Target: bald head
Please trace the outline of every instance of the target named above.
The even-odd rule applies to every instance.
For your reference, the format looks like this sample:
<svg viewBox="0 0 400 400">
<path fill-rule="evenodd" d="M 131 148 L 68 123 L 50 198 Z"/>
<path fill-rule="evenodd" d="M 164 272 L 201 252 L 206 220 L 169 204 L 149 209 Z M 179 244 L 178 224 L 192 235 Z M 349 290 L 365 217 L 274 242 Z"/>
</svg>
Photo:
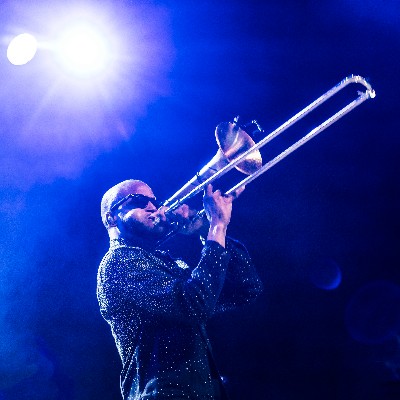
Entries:
<svg viewBox="0 0 400 400">
<path fill-rule="evenodd" d="M 106 228 L 110 227 L 107 221 L 107 214 L 112 206 L 129 194 L 134 194 L 141 190 L 140 189 L 144 187 L 149 188 L 147 184 L 139 180 L 130 179 L 119 183 L 108 190 L 103 196 L 101 203 L 101 217 L 104 224 Z"/>
</svg>

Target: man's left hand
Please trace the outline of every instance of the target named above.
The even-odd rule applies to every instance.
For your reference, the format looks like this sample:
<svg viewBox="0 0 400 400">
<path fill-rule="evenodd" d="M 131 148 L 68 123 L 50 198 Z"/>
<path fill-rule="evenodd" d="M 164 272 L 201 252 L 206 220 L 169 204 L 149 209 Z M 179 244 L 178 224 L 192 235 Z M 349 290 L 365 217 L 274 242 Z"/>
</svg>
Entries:
<svg viewBox="0 0 400 400">
<path fill-rule="evenodd" d="M 206 219 L 202 217 L 196 218 L 197 211 L 193 209 L 189 208 L 189 205 L 183 204 L 172 213 L 174 215 L 173 220 L 177 222 L 181 227 L 178 232 L 185 235 L 189 235 L 196 234 L 203 235 L 207 233 L 209 225 Z"/>
</svg>

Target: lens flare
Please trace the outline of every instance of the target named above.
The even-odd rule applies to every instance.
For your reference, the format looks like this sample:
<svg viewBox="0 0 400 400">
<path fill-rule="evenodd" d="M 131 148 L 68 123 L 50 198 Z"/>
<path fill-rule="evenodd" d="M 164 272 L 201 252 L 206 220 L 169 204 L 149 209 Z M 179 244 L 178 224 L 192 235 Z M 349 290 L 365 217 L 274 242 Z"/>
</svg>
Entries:
<svg viewBox="0 0 400 400">
<path fill-rule="evenodd" d="M 7 57 L 10 62 L 14 65 L 23 65 L 27 63 L 32 60 L 36 53 L 37 49 L 37 42 L 34 36 L 27 33 L 23 33 L 13 38 L 10 43 L 7 50 Z"/>
<path fill-rule="evenodd" d="M 342 278 L 342 274 L 340 266 L 333 260 L 329 259 L 323 259 L 316 263 L 310 267 L 310 278 L 314 285 L 319 288 L 326 290 L 333 290 L 338 288 L 341 282 Z"/>
</svg>

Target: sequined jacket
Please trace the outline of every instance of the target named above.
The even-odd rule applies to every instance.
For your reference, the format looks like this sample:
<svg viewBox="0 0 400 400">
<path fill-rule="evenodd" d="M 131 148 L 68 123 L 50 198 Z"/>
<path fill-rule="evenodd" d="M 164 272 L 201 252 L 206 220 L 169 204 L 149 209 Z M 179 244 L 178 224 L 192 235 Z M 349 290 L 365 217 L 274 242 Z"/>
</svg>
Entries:
<svg viewBox="0 0 400 400">
<path fill-rule="evenodd" d="M 243 245 L 231 239 L 227 239 L 226 249 L 212 241 L 207 241 L 203 248 L 200 261 L 194 269 L 189 268 L 182 260 L 175 260 L 160 252 L 148 252 L 141 248 L 129 246 L 122 240 L 111 240 L 109 250 L 104 257 L 99 267 L 97 292 L 101 314 L 110 325 L 122 361 L 121 384 L 122 397 L 129 400 L 156 399 L 219 399 L 216 393 L 220 390 L 220 384 L 215 371 L 204 326 L 208 318 L 218 311 L 222 311 L 245 303 L 254 298 L 261 292 L 262 285 Z"/>
</svg>

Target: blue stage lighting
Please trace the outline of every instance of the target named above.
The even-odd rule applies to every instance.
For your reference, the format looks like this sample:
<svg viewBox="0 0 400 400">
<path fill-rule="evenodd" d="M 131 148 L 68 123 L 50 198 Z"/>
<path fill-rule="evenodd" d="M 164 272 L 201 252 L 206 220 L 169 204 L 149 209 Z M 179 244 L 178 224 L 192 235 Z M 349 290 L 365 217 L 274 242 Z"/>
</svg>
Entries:
<svg viewBox="0 0 400 400">
<path fill-rule="evenodd" d="M 37 42 L 34 36 L 27 33 L 23 33 L 13 38 L 10 43 L 7 50 L 7 55 L 8 59 L 12 64 L 17 65 L 23 65 L 27 63 L 32 60 L 36 53 L 37 49 Z"/>
<path fill-rule="evenodd" d="M 81 25 L 72 28 L 64 33 L 59 40 L 57 48 L 57 53 L 63 67 L 71 74 L 78 76 L 86 77 L 96 75 L 105 71 L 109 63 L 109 53 L 107 47 L 106 39 L 102 35 L 100 31 L 90 26 Z"/>
<path fill-rule="evenodd" d="M 0 177 L 4 184 L 26 187 L 36 182 L 49 182 L 58 177 L 73 177 L 101 152 L 112 148 L 133 135 L 136 122 L 145 114 L 147 106 L 161 96 L 165 96 L 170 90 L 169 72 L 174 58 L 174 49 L 169 29 L 170 19 L 164 9 L 153 5 L 124 5 L 118 1 L 95 2 L 90 0 L 81 2 L 43 2 L 39 0 L 23 7 L 17 2 L 10 2 L 9 17 L 2 40 L 9 38 L 5 45 L 18 33 L 35 32 L 40 50 L 29 68 L 18 68 L 11 66 L 6 70 L 5 81 L 0 94 L 4 110 L 0 114 L 2 141 L 7 148 L 6 157 L 0 160 L 3 173 Z M 24 157 L 18 156 L 22 150 Z"/>
</svg>

